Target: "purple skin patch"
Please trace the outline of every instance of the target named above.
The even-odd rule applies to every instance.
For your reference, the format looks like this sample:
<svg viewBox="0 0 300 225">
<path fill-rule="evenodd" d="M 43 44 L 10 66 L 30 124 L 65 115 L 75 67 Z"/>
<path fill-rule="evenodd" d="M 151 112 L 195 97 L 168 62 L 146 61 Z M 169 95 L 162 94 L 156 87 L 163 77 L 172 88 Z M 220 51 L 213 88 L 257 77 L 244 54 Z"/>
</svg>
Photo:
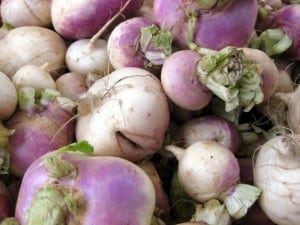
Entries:
<svg viewBox="0 0 300 225">
<path fill-rule="evenodd" d="M 54 27 L 57 32 L 65 38 L 71 40 L 75 40 L 92 37 L 95 33 L 105 25 L 108 20 L 120 10 L 121 6 L 126 3 L 126 0 L 111 0 L 105 1 L 93 0 L 89 0 L 83 5 L 74 1 L 70 3 L 70 7 L 65 9 L 57 8 L 51 9 L 56 12 L 51 14 L 55 16 L 53 22 Z M 132 14 L 138 10 L 142 5 L 143 0 L 133 0 L 124 11 L 122 15 L 128 16 Z M 64 10 L 64 12 L 61 16 L 60 11 Z"/>
</svg>

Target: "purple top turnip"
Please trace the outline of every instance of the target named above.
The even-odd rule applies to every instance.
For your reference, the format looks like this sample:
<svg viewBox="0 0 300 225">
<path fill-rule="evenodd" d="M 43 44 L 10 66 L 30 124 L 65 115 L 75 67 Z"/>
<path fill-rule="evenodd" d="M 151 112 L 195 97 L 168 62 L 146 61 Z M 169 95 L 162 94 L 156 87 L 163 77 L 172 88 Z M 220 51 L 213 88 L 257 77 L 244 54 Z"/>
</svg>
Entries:
<svg viewBox="0 0 300 225">
<path fill-rule="evenodd" d="M 89 38 L 95 34 L 101 27 L 105 25 L 108 20 L 117 13 L 120 9 L 128 0 L 109 0 L 105 1 L 93 0 L 84 1 L 72 0 L 52 0 L 51 12 L 52 22 L 55 30 L 62 36 L 67 39 L 76 40 L 85 38 Z M 131 2 L 123 13 L 124 16 L 128 17 L 132 15 L 140 9 L 143 3 L 143 0 L 131 0 Z M 123 17 L 118 17 L 121 19 Z"/>
<path fill-rule="evenodd" d="M 194 42 L 200 46 L 216 50 L 222 49 L 226 46 L 233 46 L 240 47 L 245 45 L 253 33 L 258 10 L 257 0 L 232 0 L 228 1 L 223 5 L 221 0 L 215 7 L 208 10 L 201 10 L 198 4 L 198 1 L 164 0 L 153 0 L 153 12 L 155 20 L 159 25 L 166 25 L 174 35 L 174 41 L 182 48 L 187 48 L 189 42 Z"/>
<path fill-rule="evenodd" d="M 83 151 L 88 153 L 92 151 L 91 146 L 84 142 L 75 143 L 45 155 L 37 160 L 29 167 L 24 176 L 21 185 L 17 202 L 15 216 L 20 222 L 21 225 L 59 224 L 76 224 L 89 225 L 93 224 L 104 225 L 117 225 L 121 224 L 140 225 L 149 225 L 154 211 L 155 203 L 155 193 L 153 185 L 150 179 L 143 170 L 136 165 L 124 159 L 118 157 L 102 156 L 101 157 L 93 156 L 73 151 Z"/>
<path fill-rule="evenodd" d="M 172 47 L 173 37 L 170 31 L 166 28 L 157 26 L 152 20 L 144 17 L 133 17 L 135 18 L 128 19 L 118 24 L 112 31 L 108 39 L 108 52 L 110 61 L 115 69 L 129 66 L 133 66 L 147 69 L 151 71 L 159 70 L 164 61 L 172 52 Z"/>
<path fill-rule="evenodd" d="M 65 101 L 64 97 L 56 96 L 57 92 L 53 90 L 44 90 L 38 102 L 35 102 L 35 96 L 33 88 L 19 88 L 19 107 L 15 114 L 5 122 L 6 127 L 14 130 L 14 133 L 10 136 L 7 148 L 10 155 L 10 167 L 11 173 L 17 176 L 22 176 L 30 164 L 37 158 L 48 152 L 68 144 L 74 140 L 75 136 L 74 121 L 68 121 L 73 117 L 72 110 L 75 106 L 71 101 Z"/>
</svg>

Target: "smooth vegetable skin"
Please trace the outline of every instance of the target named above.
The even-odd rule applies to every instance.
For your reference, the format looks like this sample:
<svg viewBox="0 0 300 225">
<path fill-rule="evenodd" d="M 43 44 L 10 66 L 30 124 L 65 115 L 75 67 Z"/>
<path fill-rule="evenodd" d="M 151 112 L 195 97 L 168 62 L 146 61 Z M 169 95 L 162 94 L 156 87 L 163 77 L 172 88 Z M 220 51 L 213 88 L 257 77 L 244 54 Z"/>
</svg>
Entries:
<svg viewBox="0 0 300 225">
<path fill-rule="evenodd" d="M 169 122 L 170 116 L 168 101 L 162 88 L 159 79 L 148 71 L 144 69 L 133 67 L 125 67 L 114 71 L 108 75 L 96 81 L 80 99 L 78 116 L 76 126 L 76 136 L 77 140 L 87 140 L 94 148 L 94 155 L 106 155 L 117 156 L 128 159 L 132 161 L 140 161 L 143 157 L 151 155 L 160 150 L 162 146 Z"/>
<path fill-rule="evenodd" d="M 281 135 L 273 138 L 261 146 L 255 157 L 253 177 L 254 177 L 254 184 L 262 189 L 262 194 L 259 199 L 259 205 L 267 216 L 277 225 L 298 225 L 300 220 L 299 207 L 300 201 L 299 197 L 300 191 L 299 187 L 300 179 L 300 147 L 299 149 L 300 139 L 299 135 Z"/>
<path fill-rule="evenodd" d="M 87 225 L 95 224 L 100 225 L 118 225 L 122 224 L 139 225 L 149 225 L 154 211 L 155 203 L 155 193 L 153 185 L 149 177 L 136 165 L 126 160 L 116 157 L 102 157 L 92 156 L 78 152 L 76 146 L 71 146 L 71 152 L 65 151 L 65 148 L 46 155 L 36 160 L 27 171 L 23 178 L 19 193 L 19 197 L 17 202 L 15 216 L 19 220 L 21 225 L 40 225 L 61 224 L 72 225 L 76 224 Z M 82 146 L 83 151 L 91 151 L 84 146 Z"/>
<path fill-rule="evenodd" d="M 9 193 L 9 192 L 6 185 L 0 180 L 0 222 L 6 217 L 10 216 L 13 208 Z"/>
<path fill-rule="evenodd" d="M 52 0 L 51 12 L 52 22 L 55 30 L 66 39 L 76 40 L 90 37 L 94 35 L 98 30 L 102 28 L 111 17 L 113 17 L 128 0 L 106 0 L 102 1 L 96 0 L 79 0 Z M 143 0 L 132 0 L 128 6 L 123 13 L 123 15 L 129 17 L 131 16 L 140 9 L 143 3 Z"/>
<path fill-rule="evenodd" d="M 258 9 L 257 1 L 253 0 L 234 0 L 226 1 L 225 5 L 220 4 L 220 7 L 216 7 L 210 10 L 205 10 L 201 11 L 196 1 L 166 0 L 153 0 L 153 12 L 155 20 L 160 26 L 164 24 L 171 29 L 172 34 L 173 33 L 175 42 L 182 48 L 186 48 L 189 42 L 194 41 L 197 45 L 211 49 L 218 50 L 226 46 L 233 46 L 240 47 L 245 45 L 254 30 Z"/>
</svg>

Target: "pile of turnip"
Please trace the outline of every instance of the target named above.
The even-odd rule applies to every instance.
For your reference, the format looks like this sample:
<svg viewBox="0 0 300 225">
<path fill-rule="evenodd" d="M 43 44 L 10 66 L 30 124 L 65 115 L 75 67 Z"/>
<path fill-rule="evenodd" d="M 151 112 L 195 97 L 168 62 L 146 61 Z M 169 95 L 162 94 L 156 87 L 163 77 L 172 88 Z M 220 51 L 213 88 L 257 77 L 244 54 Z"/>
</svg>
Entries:
<svg viewBox="0 0 300 225">
<path fill-rule="evenodd" d="M 300 1 L 275 0 L 144 0 L 1 0 L 0 6 L 0 225 L 75 225 L 254 225 L 298 225 L 300 220 L 300 89 L 299 85 L 300 69 Z"/>
</svg>

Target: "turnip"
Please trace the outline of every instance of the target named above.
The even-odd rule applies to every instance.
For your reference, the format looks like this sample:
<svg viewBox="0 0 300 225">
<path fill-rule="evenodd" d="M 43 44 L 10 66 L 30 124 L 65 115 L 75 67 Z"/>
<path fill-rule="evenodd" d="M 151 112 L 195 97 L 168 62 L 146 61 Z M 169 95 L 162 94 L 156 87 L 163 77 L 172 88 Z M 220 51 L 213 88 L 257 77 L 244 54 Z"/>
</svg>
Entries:
<svg viewBox="0 0 300 225">
<path fill-rule="evenodd" d="M 2 54 L 0 56 L 0 70 L 8 76 L 12 77 L 21 66 L 28 64 L 34 65 L 41 66 L 48 62 L 49 65 L 48 70 L 55 78 L 59 76 L 59 72 L 65 67 L 65 60 L 64 60 L 66 49 L 66 45 L 64 41 L 57 33 L 50 29 L 42 27 L 34 26 L 24 26 L 16 28 L 9 31 L 4 37 L 0 39 L 0 46 L 2 50 Z"/>
<path fill-rule="evenodd" d="M 56 89 L 56 85 L 54 79 L 48 71 L 47 72 L 48 63 L 45 64 L 41 66 L 39 66 L 28 64 L 25 65 L 20 67 L 12 77 L 12 81 L 15 86 L 17 90 L 22 87 L 31 87 L 35 89 L 37 96 L 39 96 L 42 90 L 47 88 L 52 89 Z"/>
<path fill-rule="evenodd" d="M 152 20 L 145 17 L 133 17 L 135 18 L 128 19 L 118 24 L 112 31 L 108 39 L 108 52 L 110 61 L 115 69 L 130 66 L 140 67 L 152 71 L 159 70 L 164 61 L 172 52 L 172 48 L 173 36 L 167 28 L 157 26 Z"/>
<path fill-rule="evenodd" d="M 279 9 L 269 13 L 262 21 L 258 20 L 257 23 L 257 28 L 262 32 L 258 38 L 254 40 L 252 47 L 256 47 L 262 49 L 270 55 L 283 55 L 286 59 L 293 60 L 300 60 L 300 47 L 299 30 L 298 28 L 300 24 L 300 4 L 289 4 L 284 6 Z"/>
<path fill-rule="evenodd" d="M 1 201 L 0 208 L 0 222 L 6 217 L 10 216 L 11 214 L 12 206 L 13 208 L 12 204 L 8 190 L 6 185 L 0 180 L 0 203 Z"/>
<path fill-rule="evenodd" d="M 109 59 L 107 48 L 107 40 L 102 38 L 101 37 L 113 23 L 115 23 L 118 18 L 126 9 L 132 0 L 128 0 L 115 15 L 108 20 L 105 25 L 102 26 L 101 29 L 90 38 L 83 38 L 75 41 L 70 44 L 66 52 L 66 63 L 69 71 L 73 72 L 80 73 L 87 76 L 91 74 L 96 75 L 96 79 L 105 75 L 109 73 L 113 70 L 111 63 Z"/>
<path fill-rule="evenodd" d="M 45 155 L 36 160 L 27 170 L 22 180 L 16 207 L 15 217 L 19 220 L 21 225 L 50 224 L 76 224 L 89 225 L 93 224 L 104 225 L 124 224 L 139 225 L 150 225 L 155 205 L 155 193 L 153 185 L 150 179 L 143 170 L 131 162 L 118 157 L 104 156 L 91 156 L 78 151 L 82 151 L 87 153 L 91 153 L 92 147 L 84 141 L 66 146 Z"/>
<path fill-rule="evenodd" d="M 3 23 L 7 23 L 14 27 L 27 26 L 31 25 L 32 26 L 37 26 L 50 27 L 52 23 L 51 20 L 51 6 L 52 0 L 1 0 L 1 17 Z"/>
<path fill-rule="evenodd" d="M 268 99 L 275 92 L 278 82 L 278 71 L 276 65 L 272 59 L 262 51 L 245 47 L 239 48 L 228 46 L 218 51 L 200 47 L 190 42 L 190 48 L 202 55 L 201 60 L 198 61 L 197 66 L 198 79 L 210 90 L 218 97 L 225 102 L 225 110 L 228 112 L 232 111 L 236 109 L 241 109 L 245 112 L 249 112 L 254 106 L 259 104 Z"/>
<path fill-rule="evenodd" d="M 109 155 L 122 157 L 133 161 L 137 161 L 148 155 L 151 155 L 158 151 L 162 146 L 169 122 L 170 116 L 168 102 L 160 83 L 159 79 L 148 71 L 140 68 L 132 67 L 126 67 L 114 71 L 106 76 L 98 80 L 90 87 L 86 93 L 81 96 L 78 108 L 78 113 L 76 125 L 76 136 L 77 140 L 87 140 L 94 148 L 94 155 Z"/>
<path fill-rule="evenodd" d="M 78 102 L 81 95 L 87 91 L 88 87 L 88 85 L 86 79 L 86 75 L 81 74 L 74 72 L 67 72 L 69 73 L 62 74 L 55 82 L 56 89 L 61 93 L 61 95 L 66 97 L 74 101 L 74 102 Z"/>
<path fill-rule="evenodd" d="M 276 97 L 283 101 L 287 108 L 286 120 L 288 125 L 288 129 L 289 127 L 293 133 L 300 134 L 300 125 L 299 127 L 300 121 L 300 104 L 298 103 L 300 94 L 300 87 L 298 86 L 297 86 L 294 91 L 289 93 L 279 92 L 275 94 L 275 98 Z"/>
<path fill-rule="evenodd" d="M 239 183 L 240 179 L 240 170 L 238 162 L 232 151 L 215 141 L 209 140 L 203 140 L 195 142 L 185 149 L 172 145 L 166 146 L 165 148 L 175 154 L 179 164 L 178 167 L 178 178 L 180 183 L 185 191 L 191 198 L 200 203 L 213 199 L 219 199 L 224 203 L 229 214 L 236 219 L 243 217 L 247 212 L 248 208 L 256 201 L 260 193 L 260 189 L 252 185 L 244 184 Z"/>
<path fill-rule="evenodd" d="M 99 1 L 95 0 L 82 1 L 74 0 L 52 0 L 51 13 L 52 21 L 54 28 L 60 35 L 66 39 L 75 40 L 89 38 L 94 35 L 97 31 L 103 27 L 110 18 L 117 14 L 120 9 L 128 0 Z M 128 6 L 122 14 L 127 18 L 131 16 L 140 9 L 143 3 L 143 0 L 132 0 Z M 121 15 L 118 20 L 122 19 Z"/>
<path fill-rule="evenodd" d="M 199 110 L 203 108 L 208 105 L 213 96 L 213 94 L 208 90 L 206 86 L 199 81 L 197 74 L 197 64 L 201 57 L 198 53 L 191 50 L 180 50 L 170 55 L 165 61 L 162 67 L 160 76 L 162 85 L 164 90 L 171 101 L 175 104 L 184 109 L 191 110 Z"/>
<path fill-rule="evenodd" d="M 253 0 L 241 0 L 237 1 L 233 0 L 227 1 L 205 1 L 207 3 L 212 3 L 217 2 L 213 8 L 208 10 L 204 9 L 202 10 L 199 4 L 204 1 L 154 0 L 153 3 L 153 12 L 155 20 L 161 27 L 164 23 L 174 35 L 174 41 L 182 48 L 187 48 L 189 42 L 194 42 L 198 45 L 209 49 L 219 50 L 227 46 L 233 46 L 240 47 L 245 45 L 253 33 L 258 11 L 257 1 Z"/>
<path fill-rule="evenodd" d="M 294 225 L 299 224 L 300 217 L 299 210 L 300 199 L 299 198 L 299 189 L 298 185 L 300 181 L 299 170 L 300 172 L 300 157 L 299 144 L 300 139 L 299 135 L 286 134 L 277 136 L 271 139 L 263 145 L 260 148 L 255 155 L 254 162 L 254 173 L 253 171 L 254 184 L 262 190 L 262 193 L 258 201 L 262 209 L 265 213 L 275 224 L 282 225 Z"/>
<path fill-rule="evenodd" d="M 2 72 L 0 72 L 0 121 L 6 120 L 7 119 L 15 112 L 17 105 L 17 92 L 16 88 L 11 80 L 7 75 Z"/>
<path fill-rule="evenodd" d="M 75 134 L 74 121 L 68 122 L 73 116 L 73 110 L 76 105 L 68 99 L 60 96 L 60 93 L 51 89 L 44 89 L 36 101 L 35 89 L 28 87 L 19 88 L 19 107 L 15 114 L 7 120 L 5 122 L 6 127 L 15 131 L 9 138 L 7 149 L 8 149 L 10 156 L 10 172 L 16 176 L 22 177 L 29 165 L 37 158 L 48 152 L 70 143 L 75 139 Z"/>
<path fill-rule="evenodd" d="M 232 123 L 218 116 L 210 115 L 200 116 L 189 120 L 184 123 L 176 129 L 173 140 L 173 144 L 180 146 L 184 148 L 188 147 L 191 144 L 200 140 L 213 140 L 218 142 L 226 147 L 235 153 L 239 146 L 240 142 L 240 138 L 237 127 Z"/>
</svg>

